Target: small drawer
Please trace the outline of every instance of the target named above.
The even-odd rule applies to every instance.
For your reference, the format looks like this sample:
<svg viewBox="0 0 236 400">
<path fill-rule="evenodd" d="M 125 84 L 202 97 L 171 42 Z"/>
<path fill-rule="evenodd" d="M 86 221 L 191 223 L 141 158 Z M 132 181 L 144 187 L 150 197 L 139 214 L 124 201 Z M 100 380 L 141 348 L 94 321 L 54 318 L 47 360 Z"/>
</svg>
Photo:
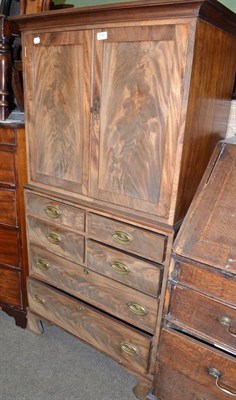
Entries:
<svg viewBox="0 0 236 400">
<path fill-rule="evenodd" d="M 216 342 L 220 346 L 229 348 L 236 353 L 236 309 L 229 307 L 199 293 L 184 287 L 174 286 L 171 292 L 170 306 L 167 318 L 169 321 L 182 328 L 189 330 L 193 333 L 196 333 L 212 343 Z"/>
<path fill-rule="evenodd" d="M 14 229 L 0 226 L 0 263 L 3 264 L 11 266 L 19 267 L 19 258 L 18 237 L 18 231 Z"/>
<path fill-rule="evenodd" d="M 173 269 L 173 273 L 171 274 L 171 278 L 175 281 L 190 287 L 199 291 L 205 294 L 215 298 L 226 302 L 235 307 L 236 279 L 236 274 L 229 273 L 220 271 L 220 270 L 205 266 L 196 262 L 187 261 L 183 261 L 179 259 L 172 259 L 171 264 Z"/>
<path fill-rule="evenodd" d="M 106 276 L 150 295 L 157 297 L 159 293 L 162 279 L 162 266 L 146 262 L 138 258 L 130 256 L 122 252 L 100 244 L 91 240 L 87 240 L 86 245 L 87 264 L 89 268 Z"/>
<path fill-rule="evenodd" d="M 21 291 L 20 274 L 18 271 L 12 270 L 6 268 L 0 267 L 0 303 L 8 305 L 13 307 L 20 308 L 22 307 L 21 298 Z"/>
<path fill-rule="evenodd" d="M 41 245 L 42 246 L 52 252 L 58 254 L 75 262 L 76 263 L 83 263 L 84 259 L 84 237 L 72 231 L 60 228 L 54 225 L 50 225 L 44 222 L 33 217 L 28 217 L 27 220 L 28 236 L 29 242 Z"/>
<path fill-rule="evenodd" d="M 8 127 L 5 125 L 4 127 L 0 127 L 0 144 L 4 144 L 15 145 L 16 143 L 16 133 L 14 128 L 10 127 Z"/>
<path fill-rule="evenodd" d="M 236 394 L 236 361 L 234 357 L 229 356 L 218 350 L 214 350 L 210 347 L 179 333 L 163 329 L 159 349 L 157 385 L 155 391 L 156 396 L 161 399 L 176 400 L 184 399 L 185 400 L 229 400 L 234 398 Z"/>
<path fill-rule="evenodd" d="M 165 254 L 166 237 L 146 230 L 142 229 L 114 220 L 93 214 L 88 214 L 88 232 L 91 237 L 101 242 L 104 242 L 110 245 L 129 252 L 134 253 L 148 259 L 158 262 L 163 262 Z"/>
<path fill-rule="evenodd" d="M 76 207 L 61 203 L 61 202 L 36 195 L 30 192 L 26 192 L 26 210 L 27 214 L 44 220 L 50 223 L 57 224 L 80 231 L 84 231 L 85 221 L 84 215 L 84 211 Z"/>
<path fill-rule="evenodd" d="M 11 186 L 15 186 L 15 176 L 14 157 L 14 153 L 9 151 L 0 150 L 0 185 L 5 184 Z"/>
<path fill-rule="evenodd" d="M 30 310 L 40 316 L 60 326 L 104 353 L 109 355 L 125 366 L 133 369 L 138 372 L 143 373 L 147 372 L 149 356 L 149 351 L 151 343 L 151 337 L 141 333 L 114 319 L 69 296 L 40 282 L 28 279 L 28 297 Z"/>
<path fill-rule="evenodd" d="M 150 333 L 154 333 L 156 322 L 158 306 L 158 301 L 154 298 L 139 292 L 120 283 L 112 280 L 83 267 L 50 253 L 43 249 L 31 245 L 29 254 L 30 260 L 30 276 L 40 279 L 65 291 L 72 295 L 100 308 L 107 312 L 144 330 Z"/>
<path fill-rule="evenodd" d="M 4 189 L 0 189 L 0 223 L 15 226 L 17 225 L 17 221 L 16 202 L 16 194 L 14 190 Z"/>
</svg>

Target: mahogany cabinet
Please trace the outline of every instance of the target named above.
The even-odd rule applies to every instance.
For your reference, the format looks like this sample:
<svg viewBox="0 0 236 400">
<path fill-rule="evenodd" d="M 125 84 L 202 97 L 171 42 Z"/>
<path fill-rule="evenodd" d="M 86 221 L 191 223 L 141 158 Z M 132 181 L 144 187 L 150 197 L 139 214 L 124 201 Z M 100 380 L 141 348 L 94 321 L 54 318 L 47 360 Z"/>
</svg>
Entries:
<svg viewBox="0 0 236 400">
<path fill-rule="evenodd" d="M 26 304 L 27 306 L 26 293 L 27 260 L 26 247 L 25 216 L 23 187 L 26 182 L 26 165 L 25 142 L 25 132 L 23 124 L 7 123 L 1 123 L 0 126 L 0 308 L 8 314 L 14 317 L 17 325 L 24 327 L 26 326 Z"/>
<path fill-rule="evenodd" d="M 39 320 L 48 320 L 60 326 L 113 358 L 138 377 L 139 384 L 134 390 L 137 397 L 144 400 L 152 390 L 163 307 L 173 237 L 192 199 L 216 143 L 225 136 L 235 72 L 235 19 L 233 13 L 214 1 L 176 1 L 151 0 L 46 12 L 12 18 L 19 26 L 22 33 L 28 166 L 28 184 L 25 190 L 30 277 L 28 281 L 28 327 L 39 334 Z"/>
<path fill-rule="evenodd" d="M 236 396 L 236 295 L 236 259 L 235 254 L 236 232 L 235 196 L 236 184 L 236 139 L 234 138 L 220 142 L 216 147 L 197 192 L 181 227 L 174 244 L 170 270 L 170 275 L 166 297 L 165 327 L 162 331 L 158 357 L 156 395 L 160 400 L 177 400 L 184 394 L 187 400 L 206 398 L 210 400 L 226 400 Z M 171 349 L 167 355 L 167 348 Z M 176 359 L 173 361 L 173 353 Z"/>
</svg>

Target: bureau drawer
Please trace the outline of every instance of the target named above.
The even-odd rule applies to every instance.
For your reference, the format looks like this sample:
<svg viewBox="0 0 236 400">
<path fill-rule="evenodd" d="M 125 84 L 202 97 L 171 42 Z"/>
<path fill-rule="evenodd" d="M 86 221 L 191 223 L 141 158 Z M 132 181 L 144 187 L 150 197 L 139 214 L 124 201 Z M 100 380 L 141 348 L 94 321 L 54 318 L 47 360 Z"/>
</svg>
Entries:
<svg viewBox="0 0 236 400">
<path fill-rule="evenodd" d="M 56 324 L 92 345 L 99 350 L 111 356 L 125 366 L 134 368 L 138 372 L 143 373 L 147 372 L 151 339 L 148 335 L 141 334 L 135 330 L 96 310 L 73 298 L 34 280 L 28 279 L 28 297 L 30 310 L 50 321 Z"/>
<path fill-rule="evenodd" d="M 26 210 L 27 214 L 44 220 L 50 223 L 58 224 L 80 231 L 84 231 L 84 211 L 75 207 L 64 204 L 58 201 L 53 200 L 30 193 L 31 192 L 26 192 Z"/>
<path fill-rule="evenodd" d="M 28 217 L 27 220 L 28 233 L 29 241 L 33 243 L 38 244 L 46 248 L 50 251 L 60 255 L 73 261 L 77 263 L 83 263 L 84 259 L 84 237 L 72 231 L 66 229 L 62 229 L 54 225 L 48 224 L 44 222 L 33 217 Z"/>
<path fill-rule="evenodd" d="M 132 324 L 150 333 L 154 333 L 157 315 L 158 303 L 156 299 L 103 276 L 92 271 L 48 252 L 43 249 L 31 245 L 29 254 L 30 260 L 30 276 L 40 279 L 92 304 L 115 316 Z"/>
<path fill-rule="evenodd" d="M 13 152 L 0 150 L 0 185 L 2 184 L 6 184 L 11 186 L 15 186 L 15 175 L 14 158 L 14 154 Z"/>
<path fill-rule="evenodd" d="M 236 280 L 236 274 L 234 275 L 231 273 L 227 273 L 227 271 L 224 273 L 211 267 L 207 267 L 200 264 L 199 263 L 182 261 L 177 259 L 178 260 L 172 260 L 171 264 L 174 263 L 174 272 L 172 275 L 176 281 L 199 291 L 208 295 L 235 306 Z"/>
<path fill-rule="evenodd" d="M 152 264 L 138 258 L 130 256 L 125 253 L 113 249 L 107 246 L 105 246 L 91 240 L 87 240 L 86 245 L 87 264 L 89 268 L 106 276 L 141 291 L 156 297 L 159 294 L 162 277 L 162 266 Z"/>
<path fill-rule="evenodd" d="M 236 309 L 229 307 L 201 294 L 183 287 L 176 286 L 172 288 L 169 312 L 167 318 L 167 319 L 175 324 L 198 334 L 211 342 L 216 342 L 232 349 L 232 351 L 236 352 Z"/>
<path fill-rule="evenodd" d="M 10 266 L 14 266 L 18 267 L 19 265 L 19 258 L 18 237 L 18 233 L 19 232 L 14 229 L 9 228 L 0 226 L 0 264 L 5 264 Z"/>
<path fill-rule="evenodd" d="M 88 232 L 94 239 L 108 244 L 129 252 L 134 253 L 148 259 L 158 262 L 163 262 L 165 255 L 165 250 L 166 240 L 165 236 L 153 233 L 143 229 L 137 228 L 127 224 L 93 214 L 88 214 Z"/>
<path fill-rule="evenodd" d="M 16 226 L 17 222 L 16 205 L 16 197 L 15 192 L 14 190 L 2 189 L 0 187 L 0 223 Z"/>
<path fill-rule="evenodd" d="M 0 267 L 0 303 L 19 308 L 21 308 L 22 305 L 21 300 L 21 294 L 20 273 L 17 271 L 12 270 L 2 267 Z"/>
<path fill-rule="evenodd" d="M 157 387 L 155 391 L 156 396 L 163 400 L 201 400 L 205 399 L 210 400 L 229 400 L 233 398 L 232 395 L 226 393 L 226 391 L 236 394 L 236 359 L 217 350 L 213 350 L 208 346 L 199 343 L 198 341 L 191 339 L 180 333 L 175 333 L 172 331 L 163 329 L 161 337 L 158 360 L 158 368 Z M 217 383 L 220 387 L 216 386 L 216 376 L 219 372 L 220 376 Z"/>
</svg>

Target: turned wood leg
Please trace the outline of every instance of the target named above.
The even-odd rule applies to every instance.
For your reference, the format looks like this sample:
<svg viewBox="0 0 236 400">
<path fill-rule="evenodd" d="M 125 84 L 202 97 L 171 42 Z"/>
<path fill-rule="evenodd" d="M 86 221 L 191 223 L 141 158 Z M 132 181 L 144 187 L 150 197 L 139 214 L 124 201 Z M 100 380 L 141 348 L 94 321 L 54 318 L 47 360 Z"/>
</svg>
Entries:
<svg viewBox="0 0 236 400">
<path fill-rule="evenodd" d="M 148 396 L 151 390 L 151 382 L 143 380 L 140 380 L 137 385 L 133 388 L 133 391 L 136 397 L 140 400 L 149 400 L 149 398 Z M 151 398 L 150 400 L 155 400 Z"/>
<path fill-rule="evenodd" d="M 27 328 L 31 331 L 37 335 L 41 335 L 44 331 L 42 322 L 39 316 L 33 313 L 29 310 L 27 312 Z"/>
</svg>

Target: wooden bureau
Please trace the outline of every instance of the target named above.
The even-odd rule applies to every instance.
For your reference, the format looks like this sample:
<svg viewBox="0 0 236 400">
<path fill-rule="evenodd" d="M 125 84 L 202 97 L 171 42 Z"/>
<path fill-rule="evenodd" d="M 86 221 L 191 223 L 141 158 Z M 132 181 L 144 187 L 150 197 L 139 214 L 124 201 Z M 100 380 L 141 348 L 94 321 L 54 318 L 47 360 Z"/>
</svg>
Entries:
<svg viewBox="0 0 236 400">
<path fill-rule="evenodd" d="M 158 359 L 156 395 L 162 400 L 179 400 L 183 394 L 187 400 L 192 400 L 206 398 L 210 400 L 226 400 L 236 396 L 236 256 L 235 248 L 236 238 L 236 203 L 235 199 L 236 183 L 236 138 L 218 143 L 192 204 L 187 214 L 174 244 L 174 253 L 171 260 L 170 275 L 166 299 L 165 327 L 162 331 Z"/>
<path fill-rule="evenodd" d="M 0 308 L 7 313 L 15 318 L 16 324 L 25 327 L 26 325 L 26 304 L 27 306 L 26 293 L 27 258 L 26 249 L 25 215 L 23 187 L 26 182 L 26 165 L 25 142 L 25 132 L 23 124 L 7 123 L 0 123 Z"/>
<path fill-rule="evenodd" d="M 113 358 L 138 377 L 139 383 L 134 391 L 138 398 L 145 399 L 152 390 L 164 299 L 173 238 L 192 199 L 216 143 L 225 136 L 235 72 L 235 16 L 216 1 L 176 1 L 150 0 L 47 12 L 11 18 L 19 24 L 23 39 L 25 100 L 28 161 L 28 183 L 25 191 L 30 275 L 28 282 L 28 327 L 40 334 L 40 320 L 51 321 Z"/>
</svg>

